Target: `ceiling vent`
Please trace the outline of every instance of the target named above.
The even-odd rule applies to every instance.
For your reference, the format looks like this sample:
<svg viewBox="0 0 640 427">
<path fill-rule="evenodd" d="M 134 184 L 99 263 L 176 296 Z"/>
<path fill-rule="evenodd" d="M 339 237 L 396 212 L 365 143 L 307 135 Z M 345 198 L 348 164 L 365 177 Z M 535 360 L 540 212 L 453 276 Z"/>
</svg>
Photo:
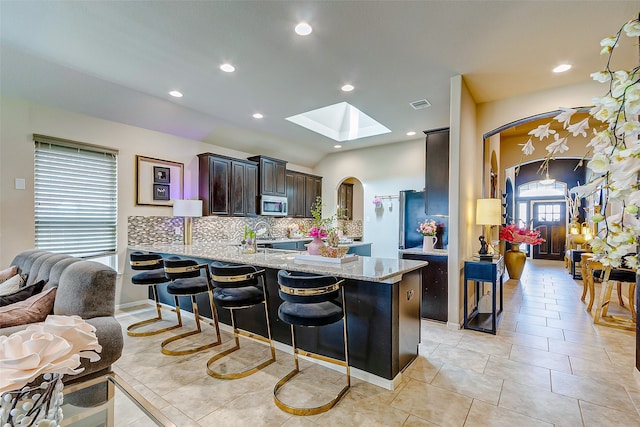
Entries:
<svg viewBox="0 0 640 427">
<path fill-rule="evenodd" d="M 410 103 L 411 107 L 417 110 L 429 107 L 431 106 L 431 103 L 426 99 L 423 99 L 411 102 Z"/>
</svg>

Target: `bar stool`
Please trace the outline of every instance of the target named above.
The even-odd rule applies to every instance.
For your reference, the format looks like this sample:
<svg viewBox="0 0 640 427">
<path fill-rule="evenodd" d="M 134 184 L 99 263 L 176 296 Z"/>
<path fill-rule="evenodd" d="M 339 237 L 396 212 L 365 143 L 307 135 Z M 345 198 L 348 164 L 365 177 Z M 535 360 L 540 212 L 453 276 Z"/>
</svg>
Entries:
<svg viewBox="0 0 640 427">
<path fill-rule="evenodd" d="M 207 371 L 210 376 L 221 379 L 235 379 L 248 376 L 276 361 L 275 348 L 272 341 L 269 319 L 268 301 L 268 293 L 265 281 L 265 271 L 249 265 L 225 265 L 218 262 L 210 263 L 213 286 L 215 287 L 213 295 L 214 299 L 221 307 L 229 310 L 234 334 L 235 346 L 212 357 L 207 363 Z M 240 349 L 239 335 L 265 342 L 270 345 L 271 358 L 238 372 L 230 373 L 222 373 L 213 370 L 212 365 L 220 359 Z M 259 304 L 263 304 L 268 338 L 236 328 L 236 310 L 252 307 Z"/>
<path fill-rule="evenodd" d="M 192 354 L 221 344 L 221 337 L 219 329 L 217 313 L 213 300 L 213 290 L 210 277 L 208 264 L 198 264 L 195 260 L 174 258 L 168 258 L 164 260 L 165 266 L 165 276 L 172 281 L 167 285 L 167 292 L 175 297 L 176 305 L 176 312 L 180 317 L 179 296 L 189 296 L 191 300 L 196 324 L 196 330 L 183 333 L 165 340 L 161 343 L 162 353 L 169 355 L 183 355 Z M 200 323 L 200 319 L 215 327 L 217 337 L 217 341 L 184 350 L 170 350 L 166 348 L 168 344 L 202 332 Z M 207 293 L 209 298 L 209 302 L 213 319 L 213 323 L 207 319 L 200 316 L 197 305 L 196 294 Z M 201 275 L 203 269 L 205 274 Z"/>
<path fill-rule="evenodd" d="M 636 274 L 635 270 L 624 268 L 618 268 L 614 269 L 608 265 L 604 271 L 604 275 L 600 294 L 600 298 L 594 316 L 594 323 L 626 330 L 635 330 L 637 318 L 634 303 L 634 296 L 636 288 Z M 624 307 L 624 300 L 621 294 L 621 283 L 628 283 L 629 288 L 628 297 L 628 305 L 631 313 L 631 317 L 618 316 L 608 315 L 608 308 L 614 283 L 617 283 L 618 289 L 618 296 L 621 306 Z"/>
<path fill-rule="evenodd" d="M 136 329 L 163 320 L 162 315 L 162 308 L 158 296 L 157 285 L 165 283 L 169 281 L 165 274 L 163 266 L 164 264 L 162 256 L 155 253 L 146 253 L 135 251 L 130 254 L 130 265 L 133 271 L 142 271 L 132 276 L 131 281 L 133 285 L 147 286 L 151 288 L 156 307 L 157 314 L 156 317 L 131 324 L 127 329 L 127 334 L 132 337 L 151 336 L 178 328 L 182 326 L 181 318 L 179 312 L 177 312 L 177 324 L 168 327 L 142 332 L 135 332 Z"/>
<path fill-rule="evenodd" d="M 280 306 L 278 312 L 279 318 L 290 326 L 295 367 L 292 371 L 279 381 L 274 388 L 274 401 L 277 406 L 284 411 L 296 415 L 311 415 L 321 413 L 330 409 L 343 397 L 350 387 L 350 371 L 348 351 L 347 316 L 344 291 L 341 287 L 343 281 L 331 276 L 321 276 L 305 273 L 280 270 L 278 274 L 279 294 L 284 301 Z M 309 408 L 301 408 L 289 406 L 279 399 L 278 392 L 287 382 L 300 372 L 298 354 L 346 367 L 346 386 L 329 402 L 320 406 Z M 318 327 L 333 324 L 343 319 L 344 361 L 300 350 L 296 347 L 295 326 Z M 341 297 L 341 302 L 337 301 L 337 297 Z"/>
</svg>

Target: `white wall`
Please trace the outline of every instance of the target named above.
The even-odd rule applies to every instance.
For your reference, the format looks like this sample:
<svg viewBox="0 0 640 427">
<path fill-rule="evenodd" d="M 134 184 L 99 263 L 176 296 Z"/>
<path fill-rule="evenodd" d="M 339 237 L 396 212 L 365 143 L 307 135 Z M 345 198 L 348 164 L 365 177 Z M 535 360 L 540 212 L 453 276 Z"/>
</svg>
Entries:
<svg viewBox="0 0 640 427">
<path fill-rule="evenodd" d="M 146 216 L 172 216 L 172 207 L 135 206 L 135 156 L 139 155 L 184 163 L 184 197 L 198 196 L 198 168 L 197 153 L 210 152 L 241 158 L 260 153 L 245 153 L 209 144 L 92 117 L 12 98 L 1 97 L 0 104 L 0 266 L 7 266 L 18 252 L 34 247 L 34 201 L 33 197 L 34 149 L 32 134 L 40 134 L 103 146 L 118 150 L 118 257 L 119 273 L 122 273 L 128 262 L 126 258 L 127 232 L 127 217 L 135 215 Z M 122 284 L 119 277 L 117 289 L 116 303 L 121 304 L 146 298 L 146 289 L 134 289 L 128 284 Z M 15 178 L 25 178 L 27 190 L 15 190 L 14 185 Z M 308 168 L 292 165 L 295 169 L 311 172 Z"/>
<path fill-rule="evenodd" d="M 425 138 L 419 138 L 414 140 L 364 149 L 335 153 L 327 156 L 313 169 L 316 174 L 323 176 L 323 201 L 325 205 L 324 216 L 336 211 L 337 199 L 337 190 L 341 181 L 348 177 L 354 177 L 361 181 L 364 189 L 363 240 L 373 243 L 371 256 L 393 258 L 397 258 L 398 253 L 399 208 L 398 199 L 384 200 L 384 211 L 376 210 L 371 202 L 376 195 L 398 195 L 401 190 L 422 190 L 424 186 L 425 154 Z"/>
<path fill-rule="evenodd" d="M 589 106 L 593 104 L 592 100 L 593 96 L 603 96 L 606 90 L 605 85 L 590 81 L 585 83 L 558 88 L 545 91 L 527 94 L 502 100 L 479 104 L 477 108 L 477 120 L 479 137 L 486 133 L 504 125 L 520 119 L 556 110 L 562 107 L 573 107 Z"/>
</svg>

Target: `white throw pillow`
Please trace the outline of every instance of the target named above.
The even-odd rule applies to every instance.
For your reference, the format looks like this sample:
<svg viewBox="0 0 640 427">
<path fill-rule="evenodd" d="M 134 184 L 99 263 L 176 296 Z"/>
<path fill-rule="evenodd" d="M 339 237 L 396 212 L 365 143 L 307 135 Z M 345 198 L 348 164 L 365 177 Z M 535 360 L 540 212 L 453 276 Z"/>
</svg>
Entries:
<svg viewBox="0 0 640 427">
<path fill-rule="evenodd" d="M 4 282 L 0 284 L 0 296 L 8 295 L 18 291 L 25 284 L 26 280 L 26 275 L 17 274 Z"/>
</svg>

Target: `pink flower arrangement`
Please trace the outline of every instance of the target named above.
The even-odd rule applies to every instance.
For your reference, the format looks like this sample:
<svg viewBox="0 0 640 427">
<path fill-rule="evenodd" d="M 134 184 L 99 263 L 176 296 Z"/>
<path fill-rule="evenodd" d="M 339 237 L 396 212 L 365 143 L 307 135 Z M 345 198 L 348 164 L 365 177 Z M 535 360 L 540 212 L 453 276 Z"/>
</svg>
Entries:
<svg viewBox="0 0 640 427">
<path fill-rule="evenodd" d="M 312 226 L 308 233 L 308 236 L 311 237 L 325 238 L 329 235 L 326 229 L 322 227 Z"/>
<path fill-rule="evenodd" d="M 511 243 L 522 243 L 534 245 L 537 245 L 545 241 L 545 240 L 541 238 L 540 232 L 535 230 L 531 230 L 527 228 L 521 228 L 514 224 L 509 224 L 509 225 L 502 227 L 499 234 L 499 238 Z"/>
<path fill-rule="evenodd" d="M 437 225 L 435 221 L 434 220 L 428 221 L 430 220 L 425 220 L 424 222 L 420 223 L 418 228 L 417 229 L 418 232 L 424 236 L 435 236 L 437 232 Z"/>
</svg>

